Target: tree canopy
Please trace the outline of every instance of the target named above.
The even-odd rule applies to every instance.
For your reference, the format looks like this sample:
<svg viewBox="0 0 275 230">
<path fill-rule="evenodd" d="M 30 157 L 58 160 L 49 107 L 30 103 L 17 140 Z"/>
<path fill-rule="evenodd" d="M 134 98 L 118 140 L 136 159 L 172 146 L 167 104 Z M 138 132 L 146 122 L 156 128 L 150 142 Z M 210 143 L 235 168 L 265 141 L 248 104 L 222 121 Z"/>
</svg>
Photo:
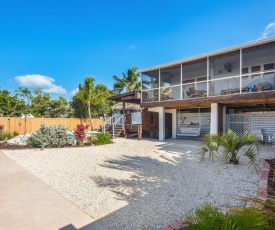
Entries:
<svg viewBox="0 0 275 230">
<path fill-rule="evenodd" d="M 83 106 L 84 104 L 89 118 L 90 120 L 91 130 L 93 130 L 92 116 L 93 112 L 92 110 L 93 106 L 98 106 L 103 104 L 111 94 L 109 89 L 104 85 L 100 84 L 96 85 L 95 83 L 95 79 L 92 77 L 86 77 L 83 85 L 79 85 L 79 92 L 74 96 L 72 105 L 78 106 L 84 113 L 83 108 L 84 110 Z"/>
<path fill-rule="evenodd" d="M 124 90 L 127 92 L 134 90 L 140 90 L 141 88 L 141 83 L 139 78 L 140 76 L 138 72 L 137 74 L 137 69 L 139 69 L 135 66 L 133 67 L 128 69 L 127 74 L 127 75 L 124 73 L 122 73 L 122 78 L 119 77 L 115 75 L 113 77 L 114 81 L 115 79 L 114 90 L 119 93 L 120 93 Z"/>
</svg>

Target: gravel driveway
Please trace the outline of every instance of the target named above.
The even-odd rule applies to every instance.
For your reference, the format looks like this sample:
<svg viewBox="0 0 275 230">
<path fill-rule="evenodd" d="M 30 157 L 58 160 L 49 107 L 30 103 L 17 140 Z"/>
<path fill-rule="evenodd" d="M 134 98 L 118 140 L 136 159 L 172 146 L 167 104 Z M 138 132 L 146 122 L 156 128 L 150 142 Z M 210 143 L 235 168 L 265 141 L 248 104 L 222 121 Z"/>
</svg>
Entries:
<svg viewBox="0 0 275 230">
<path fill-rule="evenodd" d="M 115 139 L 115 144 L 94 147 L 76 148 L 46 149 L 42 151 L 38 149 L 24 150 L 2 151 L 8 156 L 20 164 L 47 184 L 96 219 L 104 226 L 110 230 L 153 229 L 158 229 L 163 225 L 183 218 L 185 212 L 193 209 L 206 202 L 211 202 L 221 208 L 239 203 L 238 196 L 247 195 L 256 195 L 259 176 L 245 165 L 246 160 L 242 159 L 239 165 L 231 165 L 221 166 L 218 161 L 214 162 L 209 160 L 200 162 L 196 153 L 201 142 L 188 140 L 170 139 L 164 143 L 152 140 L 138 140 Z M 261 151 L 261 157 L 274 157 L 274 149 L 268 145 L 264 145 Z"/>
</svg>

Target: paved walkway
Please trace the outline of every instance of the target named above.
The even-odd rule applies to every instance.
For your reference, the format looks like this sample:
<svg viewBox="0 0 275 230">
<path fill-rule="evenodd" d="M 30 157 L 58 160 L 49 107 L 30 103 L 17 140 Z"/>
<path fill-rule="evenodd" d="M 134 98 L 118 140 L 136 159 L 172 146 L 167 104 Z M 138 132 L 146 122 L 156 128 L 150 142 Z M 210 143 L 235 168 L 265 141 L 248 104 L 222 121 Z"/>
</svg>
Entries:
<svg viewBox="0 0 275 230">
<path fill-rule="evenodd" d="M 101 225 L 93 220 L 93 218 L 83 212 L 58 193 L 49 187 L 33 175 L 27 171 L 0 151 L 0 229 L 3 230 L 24 230 L 36 229 L 43 230 L 54 230 L 58 229 L 67 230 L 74 230 L 78 229 L 85 230 L 105 230 L 105 228 Z"/>
</svg>

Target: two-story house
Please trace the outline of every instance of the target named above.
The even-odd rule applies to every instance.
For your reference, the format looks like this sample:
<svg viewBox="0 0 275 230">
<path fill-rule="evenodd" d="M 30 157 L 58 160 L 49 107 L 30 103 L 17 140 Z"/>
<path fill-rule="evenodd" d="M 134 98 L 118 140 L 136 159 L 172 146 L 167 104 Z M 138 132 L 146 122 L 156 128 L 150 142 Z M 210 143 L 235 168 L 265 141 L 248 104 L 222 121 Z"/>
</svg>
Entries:
<svg viewBox="0 0 275 230">
<path fill-rule="evenodd" d="M 188 138 L 201 137 L 208 133 L 213 133 L 226 132 L 229 128 L 240 134 L 246 132 L 257 133 L 261 132 L 263 136 L 264 141 L 269 141 L 275 133 L 275 37 L 272 37 L 225 49 L 177 61 L 145 69 L 140 71 L 142 84 L 141 97 L 141 106 L 147 108 L 149 111 L 158 113 L 158 120 L 159 140 L 165 140 L 165 123 L 172 123 L 172 137 L 177 138 L 181 137 Z M 165 113 L 171 114 L 171 120 L 165 120 Z"/>
</svg>

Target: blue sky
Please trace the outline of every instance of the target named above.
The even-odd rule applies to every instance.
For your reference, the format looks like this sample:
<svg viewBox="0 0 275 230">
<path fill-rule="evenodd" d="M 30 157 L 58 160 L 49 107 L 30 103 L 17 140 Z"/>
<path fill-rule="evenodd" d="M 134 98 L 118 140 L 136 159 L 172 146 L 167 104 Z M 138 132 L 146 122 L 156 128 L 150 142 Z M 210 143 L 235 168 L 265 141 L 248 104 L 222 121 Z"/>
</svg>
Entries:
<svg viewBox="0 0 275 230">
<path fill-rule="evenodd" d="M 49 0 L 45 1 L 31 0 L 1 0 L 0 5 L 0 83 L 1 89 L 8 89 L 12 92 L 20 86 L 32 89 L 39 87 L 52 94 L 53 97 L 62 96 L 70 98 L 71 92 L 77 88 L 84 80 L 85 76 L 94 76 L 97 83 L 105 83 L 110 89 L 114 86 L 113 75 L 119 76 L 129 68 L 135 66 L 141 69 L 197 55 L 275 35 L 275 0 L 243 0 L 219 1 L 209 0 L 205 1 L 167 0 L 107 0 L 103 1 L 85 0 Z"/>
</svg>

